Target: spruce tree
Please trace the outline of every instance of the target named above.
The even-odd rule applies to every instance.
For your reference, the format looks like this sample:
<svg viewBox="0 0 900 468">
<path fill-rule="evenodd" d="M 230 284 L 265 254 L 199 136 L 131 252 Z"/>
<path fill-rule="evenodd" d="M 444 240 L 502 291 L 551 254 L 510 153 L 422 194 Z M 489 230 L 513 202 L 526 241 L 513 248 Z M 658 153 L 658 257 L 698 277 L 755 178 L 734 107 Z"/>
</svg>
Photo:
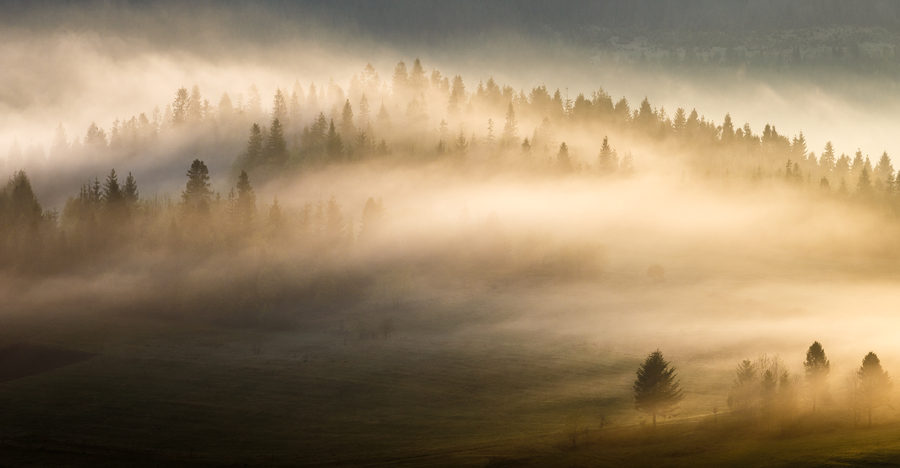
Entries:
<svg viewBox="0 0 900 468">
<path fill-rule="evenodd" d="M 187 173 L 188 180 L 185 189 L 182 193 L 182 200 L 185 210 L 189 213 L 194 213 L 204 215 L 208 213 L 212 193 L 210 189 L 208 168 L 202 160 L 195 159 Z"/>
<path fill-rule="evenodd" d="M 893 385 L 889 375 L 881 366 L 879 358 L 873 352 L 869 352 L 864 358 L 861 366 L 857 372 L 858 378 L 858 386 L 855 390 L 857 393 L 857 397 L 862 407 L 866 412 L 868 416 L 868 422 L 871 427 L 872 420 L 872 411 L 887 403 Z"/>
<path fill-rule="evenodd" d="M 608 138 L 605 135 L 601 146 L 601 150 L 598 156 L 598 168 L 601 174 L 611 174 L 615 172 L 618 167 L 618 161 L 614 151 L 609 144 Z"/>
<path fill-rule="evenodd" d="M 573 168 L 569 154 L 567 145 L 564 141 L 560 146 L 557 155 L 557 166 L 560 171 L 564 173 L 569 173 L 573 171 Z"/>
<path fill-rule="evenodd" d="M 129 172 L 123 187 L 123 193 L 125 201 L 127 205 L 132 205 L 138 202 L 139 198 L 139 194 L 137 184 L 134 178 L 130 172 Z"/>
<path fill-rule="evenodd" d="M 123 214 L 125 206 L 125 199 L 123 190 L 119 183 L 115 169 L 112 169 L 105 181 L 103 185 L 103 192 L 102 197 L 106 212 L 115 217 Z"/>
<path fill-rule="evenodd" d="M 819 342 L 815 341 L 807 351 L 804 365 L 806 380 L 809 387 L 813 413 L 815 413 L 817 401 L 827 401 L 829 394 L 828 376 L 830 372 L 830 363 L 826 357 L 823 347 Z"/>
<path fill-rule="evenodd" d="M 819 160 L 819 164 L 822 169 L 826 175 L 830 173 L 835 167 L 836 160 L 835 159 L 835 153 L 834 148 L 831 142 L 827 142 L 823 152 Z"/>
<path fill-rule="evenodd" d="M 340 132 L 343 139 L 349 141 L 356 135 L 356 128 L 353 122 L 353 112 L 349 100 L 346 100 L 342 110 L 342 117 L 340 127 Z"/>
<path fill-rule="evenodd" d="M 288 112 L 287 103 L 283 93 L 280 88 L 277 88 L 274 98 L 272 112 L 272 116 L 271 116 L 273 120 L 278 120 L 281 122 L 285 122 L 288 116 Z"/>
<path fill-rule="evenodd" d="M 188 111 L 190 98 L 188 90 L 183 86 L 176 91 L 175 99 L 172 105 L 171 123 L 173 127 L 178 127 L 184 124 L 188 117 Z"/>
<path fill-rule="evenodd" d="M 343 145 L 341 137 L 336 131 L 333 120 L 330 121 L 325 143 L 326 153 L 331 161 L 339 161 L 342 157 Z"/>
<path fill-rule="evenodd" d="M 856 194 L 859 198 L 863 200 L 867 200 L 871 197 L 873 193 L 873 189 L 871 180 L 869 174 L 869 169 L 863 166 L 860 173 L 857 185 L 857 189 Z"/>
<path fill-rule="evenodd" d="M 513 147 L 518 145 L 518 123 L 516 119 L 515 112 L 512 103 L 509 103 L 506 115 L 506 118 L 501 139 L 501 144 L 505 147 Z"/>
<path fill-rule="evenodd" d="M 32 228 L 36 228 L 42 219 L 43 210 L 34 192 L 28 177 L 23 170 L 19 170 L 14 175 L 12 179 L 8 182 L 6 190 L 9 198 L 9 215 L 14 225 L 22 226 Z"/>
<path fill-rule="evenodd" d="M 246 171 L 242 170 L 238 178 L 236 187 L 237 191 L 234 199 L 233 214 L 233 220 L 235 224 L 240 230 L 245 232 L 250 229 L 256 214 L 256 196 L 249 182 L 249 177 Z"/>
<path fill-rule="evenodd" d="M 265 163 L 277 167 L 281 167 L 287 162 L 288 158 L 287 146 L 283 134 L 283 125 L 276 117 L 272 122 L 263 152 L 263 159 Z"/>
<path fill-rule="evenodd" d="M 244 155 L 244 166 L 251 169 L 262 163 L 263 143 L 263 138 L 260 126 L 254 122 L 251 127 L 249 140 L 248 141 L 247 149 Z"/>
<path fill-rule="evenodd" d="M 670 363 L 666 361 L 660 351 L 656 350 L 649 355 L 637 371 L 637 377 L 633 385 L 634 395 L 634 405 L 635 409 L 651 416 L 655 428 L 657 416 L 664 417 L 673 413 L 684 396 L 680 387 L 680 382 L 676 380 L 675 367 L 669 367 Z"/>
</svg>

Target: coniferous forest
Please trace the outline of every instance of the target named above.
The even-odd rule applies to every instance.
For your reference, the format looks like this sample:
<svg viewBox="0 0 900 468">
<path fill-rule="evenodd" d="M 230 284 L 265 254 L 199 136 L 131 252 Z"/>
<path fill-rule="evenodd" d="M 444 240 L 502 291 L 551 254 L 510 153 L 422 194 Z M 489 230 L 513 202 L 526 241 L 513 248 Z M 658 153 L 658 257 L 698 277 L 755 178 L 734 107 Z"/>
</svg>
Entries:
<svg viewBox="0 0 900 468">
<path fill-rule="evenodd" d="M 340 5 L 323 2 L 179 5 L 165 2 L 82 3 L 0 6 L 1 38 L 0 124 L 0 275 L 0 465 L 21 466 L 677 466 L 894 465 L 900 458 L 893 372 L 900 368 L 895 329 L 900 231 L 900 173 L 894 169 L 896 104 L 896 7 L 861 0 L 848 2 L 663 2 L 481 3 Z"/>
</svg>

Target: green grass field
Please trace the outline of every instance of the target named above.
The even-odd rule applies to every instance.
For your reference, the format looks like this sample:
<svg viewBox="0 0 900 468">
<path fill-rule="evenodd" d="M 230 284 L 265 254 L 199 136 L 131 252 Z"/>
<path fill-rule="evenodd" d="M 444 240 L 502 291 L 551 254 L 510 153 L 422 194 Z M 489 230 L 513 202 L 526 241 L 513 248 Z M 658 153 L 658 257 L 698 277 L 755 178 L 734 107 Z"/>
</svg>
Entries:
<svg viewBox="0 0 900 468">
<path fill-rule="evenodd" d="M 40 374 L 0 383 L 0 466 L 14 466 L 628 466 L 890 466 L 900 463 L 900 425 L 882 418 L 873 428 L 853 429 L 839 412 L 809 420 L 804 427 L 782 434 L 776 429 L 749 428 L 728 416 L 724 403 L 715 423 L 708 402 L 723 401 L 730 381 L 729 371 L 705 371 L 701 361 L 679 363 L 688 394 L 680 415 L 651 430 L 631 407 L 630 388 L 640 356 L 619 353 L 568 336 L 484 325 L 473 317 L 491 314 L 474 303 L 410 305 L 393 312 L 398 327 L 387 337 L 360 339 L 357 332 L 364 325 L 359 312 L 304 319 L 296 330 L 278 332 L 222 328 L 180 322 L 104 316 L 6 317 L 0 329 L 0 345 L 28 342 L 99 354 L 88 360 Z M 574 448 L 564 432 L 567 418 L 574 413 L 582 414 L 587 428 Z M 599 428 L 601 414 L 607 422 L 602 432 Z"/>
</svg>

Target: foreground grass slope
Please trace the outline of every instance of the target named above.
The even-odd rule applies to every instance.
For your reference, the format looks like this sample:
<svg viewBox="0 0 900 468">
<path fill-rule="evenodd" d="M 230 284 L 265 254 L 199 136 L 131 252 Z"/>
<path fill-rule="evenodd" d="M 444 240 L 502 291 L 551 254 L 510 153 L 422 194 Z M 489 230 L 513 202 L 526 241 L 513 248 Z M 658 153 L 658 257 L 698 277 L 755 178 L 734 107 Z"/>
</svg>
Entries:
<svg viewBox="0 0 900 468">
<path fill-rule="evenodd" d="M 301 320 L 297 329 L 279 332 L 219 328 L 158 320 L 101 316 L 5 316 L 0 332 L 0 345 L 26 341 L 99 354 L 84 362 L 0 384 L 0 465 L 7 466 L 244 466 L 882 466 L 900 461 L 900 425 L 884 419 L 873 428 L 853 429 L 843 414 L 826 414 L 784 432 L 774 428 L 749 427 L 721 412 L 714 423 L 708 402 L 723 401 L 731 378 L 729 368 L 710 370 L 702 357 L 675 362 L 689 392 L 680 416 L 651 431 L 631 407 L 630 388 L 640 356 L 619 353 L 570 336 L 499 325 L 505 314 L 485 301 L 425 301 L 393 309 L 398 329 L 385 336 L 360 337 L 368 311 L 346 311 Z M 566 434 L 566 418 L 580 412 L 586 425 L 574 449 Z M 599 429 L 601 414 L 607 426 Z"/>
</svg>

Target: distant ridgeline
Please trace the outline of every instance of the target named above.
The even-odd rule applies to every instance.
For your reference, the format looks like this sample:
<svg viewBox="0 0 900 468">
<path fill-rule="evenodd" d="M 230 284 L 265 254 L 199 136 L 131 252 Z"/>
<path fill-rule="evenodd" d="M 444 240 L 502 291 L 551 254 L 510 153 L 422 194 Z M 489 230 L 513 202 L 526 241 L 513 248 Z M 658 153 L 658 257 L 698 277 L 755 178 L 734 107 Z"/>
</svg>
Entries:
<svg viewBox="0 0 900 468">
<path fill-rule="evenodd" d="M 381 159 L 410 164 L 440 164 L 447 169 L 477 167 L 487 172 L 510 171 L 537 177 L 596 177 L 599 184 L 606 177 L 629 177 L 669 158 L 703 177 L 752 185 L 764 180 L 793 186 L 800 190 L 891 208 L 900 207 L 900 185 L 886 152 L 876 162 L 861 154 L 839 154 L 829 142 L 818 156 L 809 150 L 802 133 L 789 139 L 768 125 L 757 135 L 748 124 L 736 126 L 728 114 L 719 125 L 693 111 L 654 108 L 646 98 L 634 110 L 624 97 L 615 102 L 603 89 L 571 98 L 567 93 L 541 86 L 518 91 L 489 79 L 467 88 L 461 76 L 446 77 L 436 70 L 427 72 L 417 58 L 411 67 L 400 61 L 386 81 L 369 65 L 351 77 L 346 91 L 332 80 L 324 86 L 295 84 L 275 91 L 270 109 L 264 109 L 261 94 L 255 86 L 234 98 L 224 93 L 215 105 L 201 96 L 199 87 L 179 89 L 165 109 L 113 122 L 109 132 L 92 123 L 84 137 L 70 141 L 62 124 L 57 129 L 48 157 L 38 145 L 24 150 L 14 143 L 6 162 L 6 171 L 14 174 L 0 198 L 5 259 L 21 256 L 39 238 L 31 233 L 41 231 L 50 237 L 59 236 L 58 248 L 90 250 L 89 245 L 137 236 L 152 244 L 168 238 L 174 244 L 192 237 L 179 229 L 210 230 L 223 239 L 234 233 L 263 229 L 276 238 L 282 225 L 296 225 L 329 246 L 345 245 L 358 229 L 345 220 L 335 199 L 303 207 L 290 207 L 290 214 L 275 203 L 258 220 L 250 180 L 266 180 L 329 165 L 370 163 Z M 48 173 L 57 160 L 81 160 L 118 167 L 147 153 L 186 147 L 195 152 L 204 145 L 231 149 L 227 161 L 194 161 L 180 202 L 167 197 L 139 198 L 136 180 L 130 173 L 122 183 L 113 169 L 102 183 L 97 177 L 68 199 L 61 214 L 41 209 L 28 175 Z M 235 188 L 225 196 L 210 189 L 207 163 L 231 167 Z M 635 161 L 630 151 L 618 152 L 610 142 L 638 143 L 647 156 Z M 110 220 L 133 218 L 128 235 Z M 368 207 L 371 216 L 381 208 L 373 201 Z M 196 222 L 197 215 L 215 222 Z"/>
</svg>

